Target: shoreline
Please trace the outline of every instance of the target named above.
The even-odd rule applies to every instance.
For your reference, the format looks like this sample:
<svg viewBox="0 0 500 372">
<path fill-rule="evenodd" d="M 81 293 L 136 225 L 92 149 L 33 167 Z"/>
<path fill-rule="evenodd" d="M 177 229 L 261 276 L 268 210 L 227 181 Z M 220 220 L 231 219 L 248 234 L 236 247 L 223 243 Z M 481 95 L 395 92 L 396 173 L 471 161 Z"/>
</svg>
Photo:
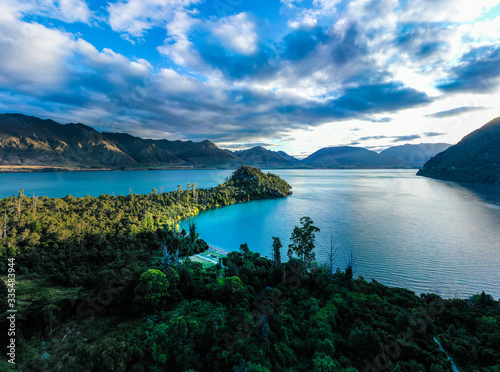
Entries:
<svg viewBox="0 0 500 372">
<path fill-rule="evenodd" d="M 106 171 L 143 171 L 166 170 L 192 170 L 201 169 L 206 170 L 229 169 L 233 168 L 196 168 L 187 166 L 183 167 L 182 166 L 172 167 L 155 167 L 133 168 L 79 168 L 75 167 L 53 166 L 26 166 L 20 165 L 16 166 L 8 165 L 0 165 L 0 173 L 46 173 L 69 172 L 83 172 Z"/>
<path fill-rule="evenodd" d="M 66 166 L 53 166 L 31 165 L 0 165 L 0 174 L 5 173 L 46 173 L 69 172 L 81 172 L 104 171 L 144 171 L 167 170 L 233 170 L 238 169 L 239 166 L 233 167 L 206 167 L 184 166 L 156 166 L 133 167 L 129 168 L 125 167 L 115 168 L 82 168 Z M 347 167 L 341 168 L 326 168 L 304 167 L 281 167 L 277 168 L 261 166 L 257 167 L 268 170 L 418 170 L 421 168 L 410 168 L 406 167 L 390 168 L 366 168 L 362 167 L 358 168 L 351 168 Z"/>
</svg>

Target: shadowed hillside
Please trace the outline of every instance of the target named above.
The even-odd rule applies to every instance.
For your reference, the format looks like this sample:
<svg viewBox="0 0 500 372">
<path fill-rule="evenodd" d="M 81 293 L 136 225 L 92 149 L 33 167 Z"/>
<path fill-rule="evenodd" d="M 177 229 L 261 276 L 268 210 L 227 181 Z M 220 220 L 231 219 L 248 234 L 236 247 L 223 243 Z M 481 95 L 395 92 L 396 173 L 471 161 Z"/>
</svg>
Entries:
<svg viewBox="0 0 500 372">
<path fill-rule="evenodd" d="M 496 118 L 480 128 L 463 138 L 459 143 L 440 153 L 425 163 L 422 169 L 418 171 L 417 175 L 446 180 L 455 181 L 481 183 L 500 185 L 500 118 Z"/>
<path fill-rule="evenodd" d="M 243 164 L 255 166 L 285 168 L 304 167 L 300 162 L 284 153 L 282 154 L 261 148 L 256 148 L 239 152 L 241 157 L 219 147 L 207 140 L 200 142 L 161 139 L 161 140 L 144 139 L 124 133 L 99 132 L 92 128 L 83 124 L 70 124 L 62 125 L 54 121 L 18 114 L 1 114 L 0 119 L 0 166 L 5 169 L 16 170 L 31 168 L 76 170 L 93 169 L 132 169 L 181 167 L 186 168 L 236 168 Z"/>
</svg>

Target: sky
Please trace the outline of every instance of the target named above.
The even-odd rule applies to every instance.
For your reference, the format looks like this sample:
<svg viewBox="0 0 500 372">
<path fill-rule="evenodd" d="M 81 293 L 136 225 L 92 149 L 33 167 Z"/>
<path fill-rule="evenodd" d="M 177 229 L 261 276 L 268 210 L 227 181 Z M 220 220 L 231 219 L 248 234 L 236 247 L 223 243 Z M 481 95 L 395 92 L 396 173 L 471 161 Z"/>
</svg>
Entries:
<svg viewBox="0 0 500 372">
<path fill-rule="evenodd" d="M 235 150 L 260 145 L 275 151 L 281 150 L 298 157 L 303 157 L 323 147 L 347 145 L 379 150 L 395 145 L 444 142 L 453 144 L 500 114 L 500 1 L 482 0 L 113 0 L 0 0 L 0 113 L 15 112 L 56 120 L 61 123 L 80 122 L 102 131 L 125 132 L 145 138 L 200 141 L 208 138 L 220 147 Z"/>
</svg>

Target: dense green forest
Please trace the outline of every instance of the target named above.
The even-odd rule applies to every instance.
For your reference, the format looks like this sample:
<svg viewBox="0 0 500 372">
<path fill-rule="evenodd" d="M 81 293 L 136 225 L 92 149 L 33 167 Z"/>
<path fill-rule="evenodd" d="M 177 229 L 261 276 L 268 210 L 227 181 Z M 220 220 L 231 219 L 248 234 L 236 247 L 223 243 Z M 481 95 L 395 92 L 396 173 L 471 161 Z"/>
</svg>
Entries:
<svg viewBox="0 0 500 372">
<path fill-rule="evenodd" d="M 205 268 L 188 257 L 209 248 L 191 223 L 189 231 L 179 229 L 178 221 L 202 210 L 244 201 L 288 196 L 291 188 L 284 180 L 254 168 L 242 167 L 222 184 L 210 189 L 197 189 L 195 183 L 166 194 L 155 190 L 146 195 L 53 198 L 18 196 L 0 200 L 1 226 L 0 238 L 1 272 L 5 273 L 9 257 L 16 257 L 17 369 L 24 371 L 406 371 L 450 371 L 451 364 L 435 340 L 451 355 L 461 371 L 500 371 L 500 303 L 484 293 L 465 299 L 444 299 L 432 294 L 417 295 L 405 289 L 388 287 L 376 282 L 353 277 L 352 260 L 340 271 L 335 263 L 333 249 L 328 265 L 315 262 L 315 235 L 321 233 L 309 217 L 303 217 L 290 235 L 290 243 L 274 238 L 269 243 L 273 259 L 263 258 L 243 243 L 216 265 Z M 5 275 L 0 283 L 0 309 L 7 309 L 7 288 Z M 6 345 L 7 322 L 5 312 L 0 320 L 2 346 Z M 12 365 L 1 359 L 0 370 L 8 370 Z"/>
</svg>

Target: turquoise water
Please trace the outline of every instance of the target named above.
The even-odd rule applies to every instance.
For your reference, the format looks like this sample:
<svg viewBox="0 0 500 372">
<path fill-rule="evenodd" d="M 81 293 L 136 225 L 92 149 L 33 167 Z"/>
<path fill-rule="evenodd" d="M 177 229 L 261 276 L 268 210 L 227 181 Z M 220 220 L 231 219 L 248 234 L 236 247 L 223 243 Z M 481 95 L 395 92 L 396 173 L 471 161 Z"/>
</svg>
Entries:
<svg viewBox="0 0 500 372">
<path fill-rule="evenodd" d="M 321 231 L 317 235 L 316 259 L 321 262 L 326 260 L 331 236 L 338 251 L 337 266 L 344 268 L 352 251 L 355 262 L 355 274 L 390 285 L 407 287 L 417 292 L 434 292 L 446 297 L 464 297 L 483 290 L 500 299 L 500 189 L 481 185 L 464 186 L 415 176 L 413 170 L 280 170 L 275 171 L 293 186 L 294 194 L 286 199 L 257 201 L 204 212 L 193 219 L 201 235 L 211 245 L 228 250 L 237 250 L 240 244 L 246 242 L 252 250 L 270 257 L 272 237 L 279 236 L 284 246 L 282 255 L 286 255 L 291 232 L 302 216 L 310 216 Z"/>
<path fill-rule="evenodd" d="M 273 236 L 279 236 L 284 246 L 282 256 L 286 256 L 291 232 L 302 216 L 310 216 L 321 231 L 317 234 L 316 259 L 321 262 L 325 260 L 331 237 L 338 251 L 337 266 L 344 268 L 351 251 L 355 260 L 355 274 L 390 285 L 406 287 L 417 292 L 434 292 L 446 297 L 465 297 L 483 290 L 500 299 L 500 188 L 481 185 L 466 185 L 417 177 L 412 170 L 272 170 L 292 184 L 294 194 L 286 199 L 258 201 L 230 206 L 205 212 L 194 218 L 201 236 L 211 245 L 227 250 L 238 250 L 240 243 L 248 243 L 251 250 L 269 256 Z M 70 194 L 74 196 L 99 195 L 103 193 L 128 194 L 131 187 L 134 193 L 148 193 L 153 188 L 169 191 L 189 182 L 196 182 L 199 187 L 210 187 L 222 182 L 232 172 L 228 170 L 181 170 L 173 171 L 98 172 L 70 173 L 0 174 L 0 197 L 11 196 L 22 188 L 29 197 L 33 194 L 61 197 Z"/>
<path fill-rule="evenodd" d="M 7 173 L 0 174 L 0 198 L 17 195 L 20 189 L 24 189 L 24 194 L 28 196 L 37 195 L 35 196 L 63 197 L 70 194 L 75 197 L 94 196 L 98 196 L 102 194 L 127 195 L 131 192 L 138 194 L 148 193 L 154 188 L 158 190 L 162 189 L 166 192 L 175 190 L 180 183 L 185 190 L 187 182 L 197 182 L 197 188 L 213 187 L 224 181 L 224 179 L 233 172 L 229 170 L 160 170 L 156 171 L 109 171 L 75 172 L 33 173 Z"/>
</svg>

